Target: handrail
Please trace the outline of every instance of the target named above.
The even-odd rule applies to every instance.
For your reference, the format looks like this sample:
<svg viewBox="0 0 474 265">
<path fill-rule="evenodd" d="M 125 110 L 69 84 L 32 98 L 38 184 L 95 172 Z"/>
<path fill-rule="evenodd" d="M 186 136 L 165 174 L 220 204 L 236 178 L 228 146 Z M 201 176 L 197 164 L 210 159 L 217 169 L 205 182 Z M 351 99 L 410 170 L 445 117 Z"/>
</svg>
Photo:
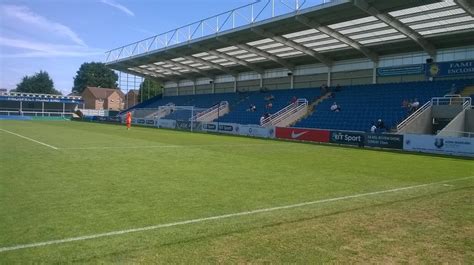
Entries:
<svg viewBox="0 0 474 265">
<path fill-rule="evenodd" d="M 265 126 L 269 124 L 269 123 L 273 123 L 274 121 L 278 122 L 288 117 L 287 113 L 291 110 L 292 111 L 290 115 L 300 110 L 306 106 L 308 105 L 308 101 L 303 98 L 299 98 L 296 102 L 292 103 L 284 108 L 266 118 L 261 122 L 260 126 Z"/>
<path fill-rule="evenodd" d="M 18 116 L 31 116 L 29 115 L 24 115 L 27 114 L 36 114 L 33 116 L 50 116 L 52 115 L 57 116 L 72 115 L 75 113 L 69 112 L 47 112 L 29 111 L 10 111 L 0 110 L 0 115 L 4 115 L 1 113 L 6 113 L 7 116 L 13 115 Z"/>
<path fill-rule="evenodd" d="M 205 117 L 206 116 L 212 114 L 212 112 L 216 110 L 216 109 L 223 110 L 227 107 L 228 107 L 229 103 L 227 101 L 223 101 L 218 104 L 217 104 L 210 108 L 200 113 L 198 113 L 192 117 L 191 116 L 191 120 L 195 121 L 199 118 Z"/>
<path fill-rule="evenodd" d="M 197 39 L 217 34 L 229 30 L 233 30 L 237 28 L 246 26 L 261 21 L 290 13 L 295 13 L 299 12 L 303 9 L 309 7 L 330 4 L 333 0 L 325 0 L 317 4 L 308 4 L 306 0 L 292 0 L 294 3 L 290 5 L 288 1 L 276 0 L 259 0 L 245 5 L 180 27 L 120 47 L 110 50 L 105 53 L 105 63 L 113 63 L 120 60 L 162 49 L 166 49 L 171 46 L 188 42 Z"/>
<path fill-rule="evenodd" d="M 402 129 L 409 123 L 413 120 L 420 114 L 425 110 L 431 106 L 432 106 L 432 101 L 428 101 L 421 107 L 409 116 L 399 124 L 397 126 L 397 131 L 399 131 Z"/>
</svg>

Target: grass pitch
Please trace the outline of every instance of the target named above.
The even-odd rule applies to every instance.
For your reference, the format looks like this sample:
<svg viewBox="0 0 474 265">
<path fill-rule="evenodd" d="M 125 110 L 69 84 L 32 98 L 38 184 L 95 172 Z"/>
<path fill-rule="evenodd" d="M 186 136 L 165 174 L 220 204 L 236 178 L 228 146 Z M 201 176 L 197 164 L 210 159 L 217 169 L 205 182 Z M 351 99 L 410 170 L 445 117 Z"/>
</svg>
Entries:
<svg viewBox="0 0 474 265">
<path fill-rule="evenodd" d="M 297 207 L 173 226 L 90 239 L 0 252 L 0 263 L 237 263 L 406 263 L 473 263 L 474 256 L 474 178 L 458 179 L 474 176 L 473 160 L 387 152 L 339 147 L 191 133 L 135 127 L 128 131 L 122 126 L 73 122 L 34 122 L 0 121 L 0 249 L 34 243 L 65 239 L 210 217 L 361 194 L 442 181 L 452 181 L 391 192 L 324 202 Z"/>
</svg>

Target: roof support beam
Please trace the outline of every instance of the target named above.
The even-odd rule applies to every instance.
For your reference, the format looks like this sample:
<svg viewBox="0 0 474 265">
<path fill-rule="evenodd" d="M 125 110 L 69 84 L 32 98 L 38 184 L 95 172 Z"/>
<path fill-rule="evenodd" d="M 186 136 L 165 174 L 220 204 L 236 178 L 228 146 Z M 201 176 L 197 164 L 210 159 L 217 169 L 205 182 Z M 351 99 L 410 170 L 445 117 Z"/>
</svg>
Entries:
<svg viewBox="0 0 474 265">
<path fill-rule="evenodd" d="M 154 64 L 152 64 L 152 67 L 156 67 L 154 68 L 161 70 L 159 71 L 167 72 L 174 76 L 176 76 L 180 78 L 184 77 L 185 78 L 190 80 L 194 80 L 195 78 L 192 76 L 167 68 Z M 174 80 L 173 78 L 169 78 L 169 77 L 165 75 L 164 74 L 165 78 L 171 79 L 169 80 Z M 146 70 L 145 68 L 144 70 Z"/>
<path fill-rule="evenodd" d="M 324 55 L 321 54 L 307 47 L 287 38 L 281 36 L 277 36 L 274 34 L 268 31 L 263 30 L 258 28 L 252 28 L 251 30 L 255 33 L 263 37 L 272 39 L 273 40 L 286 46 L 287 46 L 304 53 L 316 59 L 327 66 L 331 66 L 332 64 L 332 60 L 331 60 Z"/>
<path fill-rule="evenodd" d="M 216 78 L 212 75 L 203 70 L 197 68 L 184 64 L 175 61 L 169 60 L 165 60 L 164 63 L 172 65 L 176 67 L 179 67 L 199 74 L 209 78 L 212 79 Z"/>
<path fill-rule="evenodd" d="M 396 18 L 387 13 L 383 13 L 371 6 L 364 0 L 353 0 L 354 5 L 360 9 L 364 11 L 370 15 L 374 16 L 380 20 L 393 28 L 399 32 L 405 35 L 414 41 L 426 51 L 431 57 L 436 58 L 436 47 L 426 40 L 423 36 L 400 21 Z"/>
<path fill-rule="evenodd" d="M 263 69 L 253 64 L 246 61 L 229 55 L 225 53 L 214 50 L 207 49 L 197 45 L 189 45 L 191 48 L 196 50 L 197 51 L 201 52 L 205 52 L 211 55 L 236 63 L 246 67 L 260 74 L 261 74 L 265 73 Z"/>
<path fill-rule="evenodd" d="M 133 75 L 142 77 L 143 78 L 148 78 L 152 80 L 157 81 L 161 83 L 163 83 L 167 81 L 171 81 L 172 79 L 168 77 L 160 78 L 159 78 L 152 76 L 145 71 L 145 73 L 136 72 L 133 70 L 127 69 L 126 71 L 122 70 L 119 71 L 123 72 L 128 73 Z"/>
<path fill-rule="evenodd" d="M 196 61 L 197 62 L 219 70 L 232 76 L 236 77 L 238 74 L 238 73 L 227 68 L 218 64 L 193 56 L 181 56 L 184 58 L 188 60 Z"/>
<path fill-rule="evenodd" d="M 271 60 L 285 67 L 291 71 L 293 71 L 295 67 L 294 65 L 290 63 L 285 60 L 280 58 L 277 56 L 262 50 L 258 49 L 247 44 L 241 44 L 237 42 L 233 41 L 230 40 L 224 37 L 216 37 L 217 40 L 227 45 L 231 46 L 235 46 L 243 50 L 256 54 L 269 60 Z"/>
<path fill-rule="evenodd" d="M 324 33 L 329 36 L 335 39 L 348 45 L 357 50 L 363 54 L 373 62 L 378 62 L 379 56 L 368 48 L 364 46 L 358 42 L 326 26 L 321 25 L 320 23 L 314 20 L 311 20 L 303 16 L 299 15 L 300 16 L 296 16 L 296 20 L 307 27 L 312 28 Z"/>
<path fill-rule="evenodd" d="M 454 0 L 455 3 L 463 9 L 469 14 L 472 16 L 474 16 L 474 3 L 473 5 L 472 1 L 466 0 Z"/>
</svg>

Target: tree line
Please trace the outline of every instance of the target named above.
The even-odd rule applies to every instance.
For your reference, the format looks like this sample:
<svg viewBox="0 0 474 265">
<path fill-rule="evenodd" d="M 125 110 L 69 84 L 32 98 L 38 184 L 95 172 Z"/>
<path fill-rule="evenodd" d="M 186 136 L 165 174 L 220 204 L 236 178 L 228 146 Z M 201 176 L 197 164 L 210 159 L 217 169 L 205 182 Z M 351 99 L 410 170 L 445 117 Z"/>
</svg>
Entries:
<svg viewBox="0 0 474 265">
<path fill-rule="evenodd" d="M 88 63 L 84 63 L 81 65 L 74 78 L 74 84 L 71 91 L 77 94 L 81 94 L 87 87 L 94 87 L 118 89 L 118 75 L 103 63 L 95 62 Z M 31 76 L 24 76 L 13 91 L 18 92 L 31 93 L 52 94 L 59 95 L 62 93 L 55 89 L 54 82 L 46 71 L 41 71 Z M 162 94 L 162 84 L 154 80 L 145 78 L 139 87 L 139 99 L 143 101 L 158 95 Z"/>
</svg>

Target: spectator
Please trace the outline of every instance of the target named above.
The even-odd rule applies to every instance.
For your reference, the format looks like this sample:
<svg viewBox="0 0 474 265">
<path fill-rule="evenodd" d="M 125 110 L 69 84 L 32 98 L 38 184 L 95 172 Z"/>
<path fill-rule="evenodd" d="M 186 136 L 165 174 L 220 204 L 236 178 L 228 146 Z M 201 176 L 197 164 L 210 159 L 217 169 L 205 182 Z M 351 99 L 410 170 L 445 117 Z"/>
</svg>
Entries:
<svg viewBox="0 0 474 265">
<path fill-rule="evenodd" d="M 297 102 L 297 97 L 295 96 L 293 96 L 291 100 L 291 104 L 293 104 Z"/>
<path fill-rule="evenodd" d="M 267 103 L 269 104 L 266 105 L 266 109 L 270 110 L 271 108 L 272 110 L 273 105 L 271 101 Z"/>
<path fill-rule="evenodd" d="M 263 124 L 263 122 L 265 119 L 265 115 L 262 115 L 260 119 L 260 124 Z"/>
<path fill-rule="evenodd" d="M 458 91 L 455 83 L 453 83 L 451 87 L 450 93 L 448 94 L 458 94 Z"/>
<path fill-rule="evenodd" d="M 271 94 L 266 96 L 263 98 L 267 101 L 273 100 L 275 97 Z"/>
<path fill-rule="evenodd" d="M 255 112 L 257 110 L 256 105 L 252 104 L 251 109 L 252 112 Z"/>
<path fill-rule="evenodd" d="M 264 115 L 264 118 L 266 118 L 270 117 L 270 115 L 267 111 Z"/>
<path fill-rule="evenodd" d="M 336 93 L 337 92 L 341 91 L 341 87 L 338 83 L 335 89 Z"/>
<path fill-rule="evenodd" d="M 417 110 L 418 110 L 420 104 L 417 98 L 415 98 L 413 102 L 410 105 L 410 109 L 412 113 L 416 111 Z"/>
<path fill-rule="evenodd" d="M 334 102 L 330 108 L 331 111 L 335 112 L 339 112 L 341 109 L 339 105 L 338 106 L 336 102 Z"/>
<path fill-rule="evenodd" d="M 376 126 L 377 129 L 380 130 L 385 130 L 385 126 L 383 121 L 382 119 L 378 119 Z"/>
<path fill-rule="evenodd" d="M 409 101 L 406 99 L 405 98 L 402 102 L 402 108 L 408 108 L 409 104 Z"/>
<path fill-rule="evenodd" d="M 377 132 L 377 128 L 375 124 L 376 123 L 372 123 L 372 125 L 370 129 L 371 133 L 376 133 Z"/>
</svg>

